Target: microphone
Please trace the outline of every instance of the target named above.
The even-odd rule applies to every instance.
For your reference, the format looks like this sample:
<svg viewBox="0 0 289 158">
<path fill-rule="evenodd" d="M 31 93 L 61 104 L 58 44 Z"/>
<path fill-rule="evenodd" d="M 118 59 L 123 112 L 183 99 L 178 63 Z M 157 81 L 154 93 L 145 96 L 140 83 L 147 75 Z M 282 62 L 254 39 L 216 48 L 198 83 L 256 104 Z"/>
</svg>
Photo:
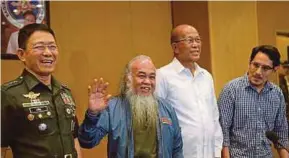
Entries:
<svg viewBox="0 0 289 158">
<path fill-rule="evenodd" d="M 266 131 L 266 133 L 265 133 L 267 138 L 275 144 L 273 145 L 278 144 L 279 145 L 289 153 L 289 150 L 285 147 L 279 142 L 279 138 L 277 134 L 275 132 L 271 131 Z M 275 147 L 276 149 L 276 146 Z"/>
</svg>

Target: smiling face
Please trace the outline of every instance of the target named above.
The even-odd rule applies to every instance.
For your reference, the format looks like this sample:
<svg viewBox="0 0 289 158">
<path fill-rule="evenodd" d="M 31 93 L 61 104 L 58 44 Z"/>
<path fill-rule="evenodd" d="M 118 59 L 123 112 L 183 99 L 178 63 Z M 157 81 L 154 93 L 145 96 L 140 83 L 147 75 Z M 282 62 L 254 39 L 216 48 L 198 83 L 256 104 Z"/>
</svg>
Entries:
<svg viewBox="0 0 289 158">
<path fill-rule="evenodd" d="M 140 59 L 135 61 L 131 64 L 131 75 L 129 76 L 131 79 L 132 87 L 135 94 L 142 96 L 148 96 L 153 94 L 155 90 L 155 85 L 156 69 L 154 65 L 151 60 L 147 59 L 142 60 Z"/>
<path fill-rule="evenodd" d="M 200 36 L 198 32 L 194 27 L 187 25 L 181 25 L 177 27 L 176 27 L 174 31 L 175 37 L 176 35 L 178 39 L 177 39 L 172 43 L 172 47 L 174 51 L 175 55 L 176 58 L 182 63 L 187 63 L 196 62 L 200 59 L 201 49 L 201 41 Z"/>
<path fill-rule="evenodd" d="M 57 46 L 54 38 L 53 35 L 47 32 L 41 31 L 35 31 L 29 38 L 27 42 L 27 46 L 25 50 L 21 49 L 17 50 L 19 51 L 18 55 L 20 59 L 24 62 L 27 69 L 33 72 L 37 75 L 42 76 L 50 76 L 51 74 L 54 70 L 57 62 L 58 52 Z"/>
</svg>

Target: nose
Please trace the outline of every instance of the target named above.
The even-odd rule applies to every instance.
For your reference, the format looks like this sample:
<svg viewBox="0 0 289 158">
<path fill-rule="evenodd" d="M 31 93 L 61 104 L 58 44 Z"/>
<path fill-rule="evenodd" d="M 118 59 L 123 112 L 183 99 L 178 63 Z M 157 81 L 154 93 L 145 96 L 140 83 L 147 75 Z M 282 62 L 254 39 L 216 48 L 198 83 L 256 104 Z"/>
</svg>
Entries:
<svg viewBox="0 0 289 158">
<path fill-rule="evenodd" d="M 193 40 L 192 43 L 192 47 L 196 47 L 200 44 L 195 40 Z"/>
<path fill-rule="evenodd" d="M 49 46 L 45 46 L 45 48 L 43 52 L 43 55 L 46 56 L 51 56 L 52 54 L 52 53 L 48 47 Z"/>
<path fill-rule="evenodd" d="M 150 81 L 149 77 L 145 77 L 147 78 L 144 78 L 143 83 L 148 85 L 151 84 L 151 79 Z"/>
<path fill-rule="evenodd" d="M 261 74 L 262 72 L 263 71 L 261 66 L 257 68 L 256 72 L 257 74 Z"/>
</svg>

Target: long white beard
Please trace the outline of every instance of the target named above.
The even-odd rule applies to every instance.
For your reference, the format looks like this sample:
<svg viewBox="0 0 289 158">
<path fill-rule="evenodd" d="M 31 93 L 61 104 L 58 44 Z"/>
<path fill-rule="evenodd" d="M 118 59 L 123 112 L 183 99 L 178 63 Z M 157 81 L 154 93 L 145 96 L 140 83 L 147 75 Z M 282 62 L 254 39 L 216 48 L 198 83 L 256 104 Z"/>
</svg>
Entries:
<svg viewBox="0 0 289 158">
<path fill-rule="evenodd" d="M 146 129 L 154 128 L 156 127 L 156 123 L 158 118 L 158 104 L 154 96 L 152 95 L 147 96 L 143 96 L 135 94 L 134 93 L 131 88 L 126 92 L 126 97 L 128 100 L 131 106 L 132 112 L 133 123 L 141 128 L 148 128 Z"/>
</svg>

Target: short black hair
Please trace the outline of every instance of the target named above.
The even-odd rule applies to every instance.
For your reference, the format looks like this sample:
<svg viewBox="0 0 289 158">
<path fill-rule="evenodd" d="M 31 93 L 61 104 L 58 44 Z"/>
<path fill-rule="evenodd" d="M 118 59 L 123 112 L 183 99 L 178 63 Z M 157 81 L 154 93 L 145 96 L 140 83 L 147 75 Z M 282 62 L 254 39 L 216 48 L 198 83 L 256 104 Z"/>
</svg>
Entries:
<svg viewBox="0 0 289 158">
<path fill-rule="evenodd" d="M 19 48 L 24 49 L 25 51 L 27 43 L 27 42 L 30 37 L 34 32 L 39 31 L 50 33 L 52 36 L 53 34 L 54 40 L 55 38 L 56 40 L 55 35 L 54 31 L 51 28 L 44 24 L 40 24 L 35 23 L 27 25 L 20 29 L 18 37 L 18 42 Z"/>
<path fill-rule="evenodd" d="M 32 12 L 34 11 L 28 10 L 27 11 L 23 13 L 23 17 L 26 17 L 28 15 L 33 15 L 36 21 L 36 15 Z"/>
<path fill-rule="evenodd" d="M 257 46 L 252 49 L 252 52 L 250 58 L 250 62 L 252 62 L 252 61 L 255 57 L 258 52 L 262 52 L 262 53 L 266 54 L 273 63 L 273 67 L 279 66 L 280 64 L 280 54 L 277 48 L 271 45 L 259 45 L 261 46 Z"/>
</svg>

